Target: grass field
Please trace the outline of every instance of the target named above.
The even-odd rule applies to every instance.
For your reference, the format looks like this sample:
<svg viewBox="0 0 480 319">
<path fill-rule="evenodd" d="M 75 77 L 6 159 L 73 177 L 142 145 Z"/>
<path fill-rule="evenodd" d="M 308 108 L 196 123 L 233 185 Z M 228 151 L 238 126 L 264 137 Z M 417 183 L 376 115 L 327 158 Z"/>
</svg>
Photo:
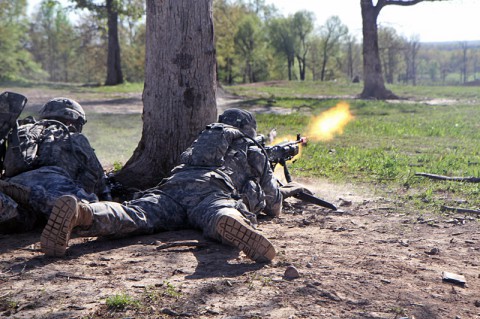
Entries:
<svg viewBox="0 0 480 319">
<path fill-rule="evenodd" d="M 305 133 L 312 116 L 317 115 L 343 101 L 348 103 L 354 118 L 344 129 L 344 133 L 327 142 L 311 142 L 304 149 L 300 158 L 290 165 L 291 173 L 295 176 L 305 176 L 323 178 L 342 183 L 347 181 L 370 186 L 380 192 L 386 191 L 400 202 L 410 201 L 418 210 L 436 208 L 443 204 L 473 208 L 480 206 L 480 186 L 475 183 L 449 182 L 436 181 L 416 176 L 416 171 L 453 176 L 480 176 L 480 148 L 479 144 L 480 90 L 476 87 L 428 87 L 394 86 L 390 87 L 395 93 L 405 98 L 394 103 L 370 100 L 358 100 L 353 97 L 361 91 L 361 85 L 344 83 L 296 82 L 271 83 L 226 87 L 227 92 L 244 97 L 244 106 L 273 104 L 277 107 L 297 110 L 288 115 L 270 114 L 257 114 L 258 132 L 265 134 L 275 127 L 280 135 Z M 126 163 L 140 139 L 142 124 L 140 114 L 101 114 L 91 113 L 85 131 L 103 164 Z M 136 92 L 142 92 L 141 84 L 128 84 L 115 88 L 98 87 L 94 88 L 63 85 L 49 88 L 63 94 L 74 93 L 81 96 Z"/>
<path fill-rule="evenodd" d="M 480 189 L 478 184 L 472 183 L 437 181 L 416 176 L 417 171 L 452 176 L 479 176 L 480 165 L 479 126 L 477 119 L 480 115 L 480 89 L 472 87 L 427 87 L 393 86 L 393 91 L 409 100 L 399 100 L 394 103 L 347 98 L 361 91 L 359 86 L 341 84 L 333 88 L 331 83 L 319 88 L 309 83 L 304 86 L 297 82 L 290 86 L 284 83 L 266 87 L 252 86 L 232 87 L 231 91 L 239 95 L 253 96 L 256 104 L 268 104 L 274 98 L 276 107 L 309 109 L 312 115 L 296 113 L 289 115 L 258 114 L 259 132 L 264 133 L 275 127 L 280 135 L 305 132 L 311 117 L 332 107 L 344 99 L 349 105 L 355 119 L 345 127 L 344 133 L 327 142 L 312 142 L 306 147 L 297 161 L 290 166 L 292 174 L 298 176 L 322 177 L 339 182 L 352 182 L 369 185 L 381 192 L 387 190 L 391 197 L 398 198 L 398 202 L 411 201 L 418 210 L 436 208 L 444 205 L 478 207 L 480 203 L 478 197 Z M 346 96 L 342 100 L 325 96 L 331 88 L 335 95 Z M 299 97 L 294 92 L 302 92 L 303 97 Z M 295 86 L 302 86 L 297 91 Z M 323 97 L 314 98 L 315 94 Z"/>
</svg>

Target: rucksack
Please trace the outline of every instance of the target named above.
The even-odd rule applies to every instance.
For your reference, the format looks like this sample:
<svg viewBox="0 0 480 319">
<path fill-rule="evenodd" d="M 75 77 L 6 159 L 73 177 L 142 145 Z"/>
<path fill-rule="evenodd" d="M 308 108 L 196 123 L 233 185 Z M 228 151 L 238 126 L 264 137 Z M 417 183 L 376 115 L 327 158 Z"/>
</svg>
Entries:
<svg viewBox="0 0 480 319">
<path fill-rule="evenodd" d="M 180 163 L 190 166 L 209 167 L 219 167 L 223 165 L 224 161 L 224 157 L 233 140 L 245 136 L 237 128 L 221 123 L 214 123 L 207 126 L 206 129 L 201 132 L 199 136 L 187 150 L 180 155 Z"/>
<path fill-rule="evenodd" d="M 18 122 L 11 132 L 8 137 L 7 149 L 5 155 L 3 166 L 5 177 L 11 177 L 17 175 L 23 172 L 31 170 L 39 167 L 38 162 L 38 153 L 39 147 L 44 141 L 45 135 L 44 133 L 47 128 L 53 125 L 57 128 L 60 135 L 62 135 L 67 140 L 70 133 L 65 125 L 57 121 L 51 120 L 44 120 L 36 121 L 31 117 Z"/>
</svg>

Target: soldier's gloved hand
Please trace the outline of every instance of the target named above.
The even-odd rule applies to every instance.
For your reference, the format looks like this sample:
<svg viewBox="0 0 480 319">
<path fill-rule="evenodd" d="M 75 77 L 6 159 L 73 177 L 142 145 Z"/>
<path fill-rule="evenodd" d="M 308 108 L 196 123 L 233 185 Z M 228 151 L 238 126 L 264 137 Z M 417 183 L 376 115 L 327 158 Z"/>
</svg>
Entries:
<svg viewBox="0 0 480 319">
<path fill-rule="evenodd" d="M 293 196 L 294 196 L 302 192 L 312 195 L 313 195 L 313 193 L 302 185 L 296 182 L 291 182 L 287 184 L 281 187 L 280 186 L 280 191 L 284 199 L 285 198 Z"/>
</svg>

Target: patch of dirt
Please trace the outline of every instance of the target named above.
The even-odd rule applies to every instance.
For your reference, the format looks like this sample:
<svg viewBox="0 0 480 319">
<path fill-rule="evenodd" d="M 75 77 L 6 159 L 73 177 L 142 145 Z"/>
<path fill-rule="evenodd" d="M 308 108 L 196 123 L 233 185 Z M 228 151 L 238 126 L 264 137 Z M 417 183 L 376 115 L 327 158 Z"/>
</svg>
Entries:
<svg viewBox="0 0 480 319">
<path fill-rule="evenodd" d="M 6 318 L 221 318 L 424 318 L 480 318 L 479 228 L 476 222 L 463 216 L 451 216 L 447 219 L 416 216 L 414 211 L 407 215 L 397 213 L 398 203 L 376 196 L 365 189 L 358 189 L 351 185 L 335 185 L 327 181 L 301 180 L 321 197 L 339 206 L 340 211 L 336 212 L 292 199 L 285 204 L 284 213 L 277 219 L 261 218 L 260 229 L 277 247 L 277 256 L 273 263 L 263 265 L 253 263 L 235 249 L 203 238 L 200 232 L 192 230 L 169 232 L 112 240 L 89 238 L 73 239 L 67 257 L 58 259 L 44 257 L 39 249 L 39 232 L 0 237 L 0 316 Z M 142 302 L 122 309 L 111 309 L 106 306 L 106 298 L 122 293 Z M 442 280 L 443 271 L 463 275 L 467 281 L 464 286 Z M 285 278 L 288 266 L 294 266 L 299 274 L 299 278 Z M 162 245 L 170 242 L 186 242 L 184 246 L 161 249 Z"/>
<path fill-rule="evenodd" d="M 65 258 L 47 258 L 39 250 L 39 231 L 15 235 L 0 235 L 0 318 L 270 318 L 328 318 L 409 319 L 480 318 L 480 231 L 475 216 L 460 214 L 441 215 L 434 211 L 430 216 L 417 214 L 414 209 L 377 194 L 367 187 L 362 188 L 352 184 L 338 185 L 325 180 L 303 179 L 297 181 L 306 185 L 320 197 L 339 206 L 339 212 L 290 199 L 286 202 L 283 213 L 278 219 L 260 218 L 260 229 L 277 247 L 277 256 L 271 264 L 256 264 L 235 249 L 203 238 L 200 232 L 193 230 L 169 232 L 111 240 L 99 238 L 74 238 Z M 106 305 L 107 298 L 122 294 L 134 301 L 124 303 L 125 308 L 111 308 Z M 465 276 L 466 284 L 448 282 L 441 279 L 444 272 Z M 292 265 L 298 272 L 298 278 L 285 277 L 285 273 Z M 99 101 L 98 104 L 119 107 L 116 103 Z M 183 244 L 168 248 L 161 246 L 171 242 Z"/>
</svg>

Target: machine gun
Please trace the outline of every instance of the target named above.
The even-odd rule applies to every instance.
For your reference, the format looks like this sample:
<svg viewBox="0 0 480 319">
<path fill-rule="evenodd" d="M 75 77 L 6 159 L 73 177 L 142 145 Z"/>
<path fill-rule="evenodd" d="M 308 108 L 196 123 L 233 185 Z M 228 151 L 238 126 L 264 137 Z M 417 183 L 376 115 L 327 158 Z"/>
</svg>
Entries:
<svg viewBox="0 0 480 319">
<path fill-rule="evenodd" d="M 293 182 L 288 168 L 286 162 L 292 159 L 299 154 L 300 145 L 306 145 L 307 141 L 307 138 L 297 134 L 295 141 L 287 141 L 270 146 L 265 146 L 265 137 L 262 135 L 258 135 L 255 139 L 256 142 L 263 147 L 268 157 L 272 170 L 274 170 L 277 164 L 282 165 L 285 178 L 288 183 Z M 313 195 L 305 192 L 301 192 L 294 196 L 295 198 L 315 204 L 324 207 L 334 210 L 338 210 L 336 206 Z"/>
</svg>

